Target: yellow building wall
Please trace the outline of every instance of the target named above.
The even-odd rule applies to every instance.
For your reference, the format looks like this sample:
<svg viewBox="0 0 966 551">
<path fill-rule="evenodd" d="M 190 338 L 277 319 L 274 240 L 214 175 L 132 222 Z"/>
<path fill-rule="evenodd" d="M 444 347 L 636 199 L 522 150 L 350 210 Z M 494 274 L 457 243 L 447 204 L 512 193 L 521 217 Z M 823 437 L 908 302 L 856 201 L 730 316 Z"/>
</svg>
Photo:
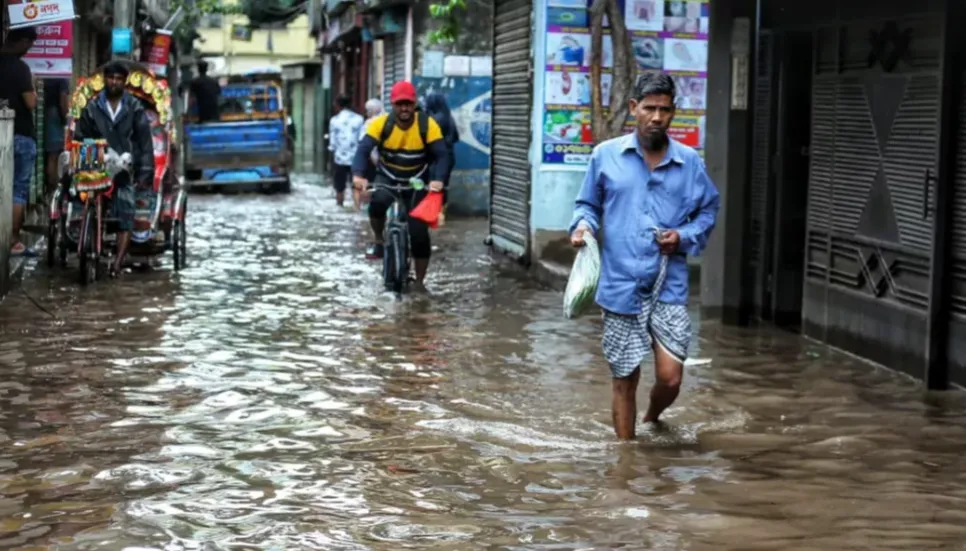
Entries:
<svg viewBox="0 0 966 551">
<path fill-rule="evenodd" d="M 211 76 L 243 73 L 255 69 L 270 67 L 278 69 L 285 64 L 317 58 L 317 42 L 310 34 L 310 23 L 308 17 L 304 15 L 298 17 L 284 29 L 264 30 L 253 30 L 251 42 L 232 39 L 231 34 L 233 24 L 248 24 L 248 19 L 244 16 L 221 16 L 220 26 L 216 27 L 217 19 L 203 20 L 197 31 L 202 38 L 195 41 L 196 50 L 209 61 Z M 270 31 L 273 51 L 268 49 Z M 235 0 L 227 0 L 226 4 L 235 4 Z"/>
</svg>

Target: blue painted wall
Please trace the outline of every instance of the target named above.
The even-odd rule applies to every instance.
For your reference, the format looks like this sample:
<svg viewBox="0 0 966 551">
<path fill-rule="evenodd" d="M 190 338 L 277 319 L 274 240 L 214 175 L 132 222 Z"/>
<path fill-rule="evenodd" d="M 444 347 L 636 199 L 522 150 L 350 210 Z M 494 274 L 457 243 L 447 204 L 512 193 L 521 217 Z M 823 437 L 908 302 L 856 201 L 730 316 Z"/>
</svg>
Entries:
<svg viewBox="0 0 966 551">
<path fill-rule="evenodd" d="M 429 78 L 414 76 L 413 81 L 421 98 L 432 92 L 444 93 L 460 131 L 460 141 L 455 147 L 456 167 L 451 179 L 448 212 L 454 214 L 484 216 L 488 214 L 489 204 L 489 183 L 491 124 L 491 101 L 492 79 L 488 77 L 451 77 Z"/>
</svg>

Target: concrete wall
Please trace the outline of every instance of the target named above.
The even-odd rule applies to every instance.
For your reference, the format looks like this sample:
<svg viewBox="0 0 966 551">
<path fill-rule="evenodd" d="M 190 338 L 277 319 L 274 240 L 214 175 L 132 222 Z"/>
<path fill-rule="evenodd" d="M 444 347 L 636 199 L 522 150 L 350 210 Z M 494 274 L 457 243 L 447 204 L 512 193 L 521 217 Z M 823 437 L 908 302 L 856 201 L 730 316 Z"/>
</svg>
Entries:
<svg viewBox="0 0 966 551">
<path fill-rule="evenodd" d="M 492 1 L 468 2 L 466 12 L 462 15 L 459 36 L 455 44 L 429 46 L 428 36 L 439 24 L 429 16 L 429 2 L 417 2 L 413 8 L 414 51 L 413 56 L 413 81 L 422 97 L 431 92 L 445 93 L 459 129 L 461 139 L 456 148 L 456 167 L 451 179 L 448 212 L 452 214 L 484 216 L 488 213 L 491 121 L 492 60 Z"/>
<path fill-rule="evenodd" d="M 532 137 L 530 155 L 532 168 L 531 175 L 531 215 L 530 220 L 533 262 L 546 261 L 568 265 L 572 262 L 574 253 L 569 244 L 568 229 L 572 218 L 574 203 L 585 173 L 585 165 L 570 166 L 543 163 L 542 146 L 546 64 L 540 61 L 546 59 L 546 0 L 536 0 L 533 17 L 533 48 L 534 70 L 533 106 L 531 118 Z"/>
<path fill-rule="evenodd" d="M 9 290 L 10 260 L 10 254 L 12 231 L 13 187 L 14 163 L 14 134 L 13 130 L 14 114 L 13 110 L 2 108 L 0 112 L 0 298 Z"/>
</svg>

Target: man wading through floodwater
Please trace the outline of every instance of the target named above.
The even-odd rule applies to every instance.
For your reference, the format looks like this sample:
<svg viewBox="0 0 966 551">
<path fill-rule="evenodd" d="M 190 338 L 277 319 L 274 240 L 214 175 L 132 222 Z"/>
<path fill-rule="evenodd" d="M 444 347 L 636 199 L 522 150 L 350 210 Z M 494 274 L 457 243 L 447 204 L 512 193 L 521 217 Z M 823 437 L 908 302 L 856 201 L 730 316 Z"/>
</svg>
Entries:
<svg viewBox="0 0 966 551">
<path fill-rule="evenodd" d="M 720 194 L 706 173 L 704 163 L 695 150 L 668 137 L 667 132 L 675 113 L 675 86 L 672 78 L 662 73 L 647 73 L 638 79 L 629 111 L 637 121 L 636 132 L 603 142 L 594 149 L 583 185 L 578 195 L 570 236 L 574 247 L 583 247 L 586 231 L 601 237 L 601 273 L 596 300 L 603 310 L 603 351 L 613 376 L 612 401 L 614 430 L 620 440 L 634 439 L 637 412 L 636 395 L 642 361 L 650 354 L 654 354 L 655 380 L 644 422 L 653 424 L 678 396 L 692 331 L 687 306 L 689 292 L 687 255 L 698 255 L 705 246 L 716 221 Z"/>
</svg>

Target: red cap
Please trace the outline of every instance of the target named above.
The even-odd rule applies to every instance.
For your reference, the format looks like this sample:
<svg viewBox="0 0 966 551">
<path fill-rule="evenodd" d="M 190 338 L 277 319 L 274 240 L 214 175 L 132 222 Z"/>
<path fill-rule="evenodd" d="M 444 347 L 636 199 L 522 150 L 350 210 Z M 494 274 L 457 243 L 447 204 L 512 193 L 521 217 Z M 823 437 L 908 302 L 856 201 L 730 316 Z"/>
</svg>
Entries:
<svg viewBox="0 0 966 551">
<path fill-rule="evenodd" d="M 412 83 L 405 81 L 399 81 L 394 84 L 391 90 L 391 103 L 395 104 L 396 102 L 406 101 L 416 103 L 416 90 Z"/>
</svg>

